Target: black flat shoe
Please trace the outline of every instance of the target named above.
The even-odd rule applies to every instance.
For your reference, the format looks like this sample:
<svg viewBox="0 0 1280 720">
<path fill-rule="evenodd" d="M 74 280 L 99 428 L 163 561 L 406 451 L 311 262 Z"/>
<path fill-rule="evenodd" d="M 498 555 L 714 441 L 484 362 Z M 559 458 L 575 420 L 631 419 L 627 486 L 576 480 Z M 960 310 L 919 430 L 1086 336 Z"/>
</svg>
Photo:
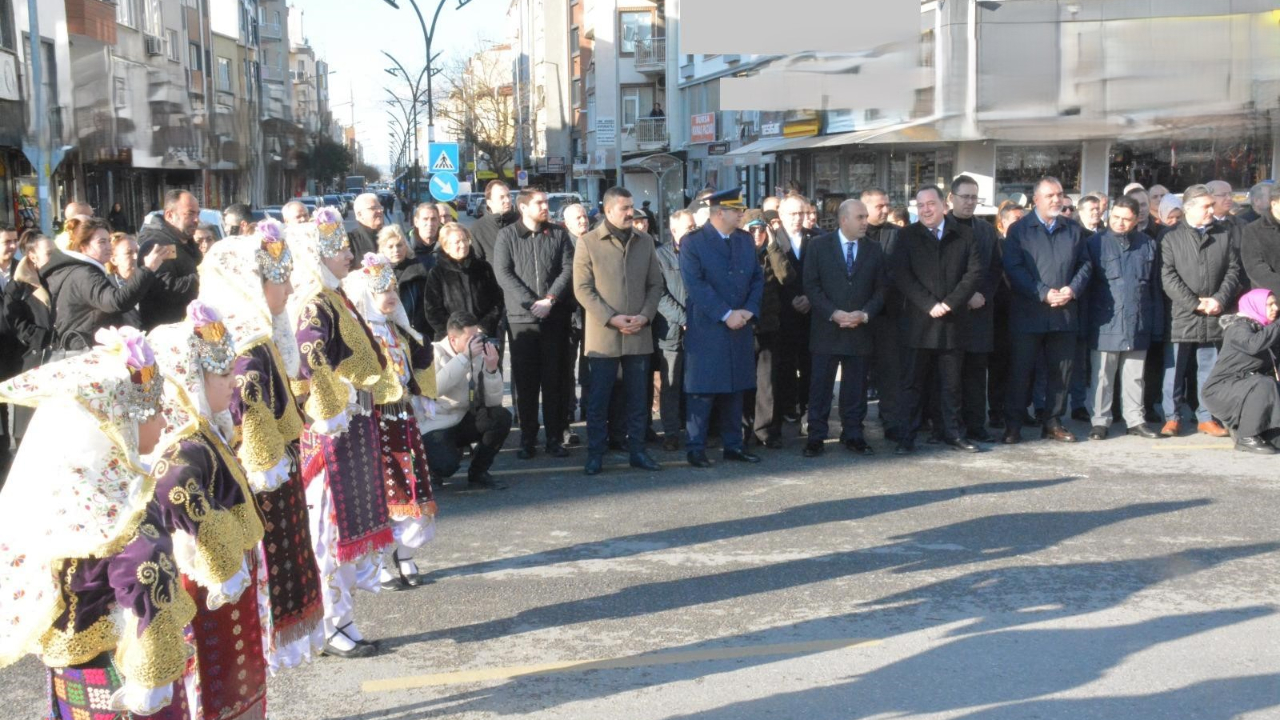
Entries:
<svg viewBox="0 0 1280 720">
<path fill-rule="evenodd" d="M 807 458 L 812 458 L 820 456 L 824 453 L 824 444 L 821 442 L 807 442 L 803 450 L 803 456 Z"/>
<path fill-rule="evenodd" d="M 366 658 L 378 654 L 379 648 L 375 641 L 355 640 L 345 630 L 351 623 L 338 627 L 335 631 L 325 642 L 322 648 L 322 654 L 343 659 Z M 341 634 L 355 645 L 351 650 L 344 650 L 332 645 L 331 640 Z"/>
<path fill-rule="evenodd" d="M 687 453 L 687 460 L 690 465 L 696 468 L 710 468 L 713 464 L 707 456 L 705 452 L 699 451 L 692 451 Z"/>
<path fill-rule="evenodd" d="M 869 456 L 875 454 L 873 449 L 863 438 L 852 438 L 843 442 L 846 449 L 857 454 L 865 455 Z"/>
<path fill-rule="evenodd" d="M 754 454 L 743 450 L 724 450 L 722 454 L 724 460 L 751 463 L 757 463 L 761 460 L 760 456 Z"/>
<path fill-rule="evenodd" d="M 662 466 L 645 452 L 641 452 L 630 455 L 630 466 L 636 468 L 654 472 L 663 470 Z"/>
<path fill-rule="evenodd" d="M 1146 424 L 1140 424 L 1127 430 L 1127 435 L 1137 436 L 1148 439 L 1164 439 L 1165 437 L 1152 427 Z"/>
<path fill-rule="evenodd" d="M 975 443 L 965 438 L 956 438 L 943 441 L 946 445 L 955 450 L 964 452 L 975 453 L 980 452 L 981 448 Z"/>
</svg>

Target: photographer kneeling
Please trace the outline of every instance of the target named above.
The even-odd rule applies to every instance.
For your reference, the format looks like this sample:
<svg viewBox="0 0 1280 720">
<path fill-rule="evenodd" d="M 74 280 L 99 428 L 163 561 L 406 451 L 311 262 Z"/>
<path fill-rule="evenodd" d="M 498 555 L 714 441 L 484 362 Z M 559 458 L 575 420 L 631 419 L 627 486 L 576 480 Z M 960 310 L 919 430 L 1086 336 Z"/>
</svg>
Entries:
<svg viewBox="0 0 1280 720">
<path fill-rule="evenodd" d="M 473 314 L 455 311 L 448 319 L 446 338 L 433 344 L 437 388 L 436 409 L 434 416 L 420 422 L 433 484 L 439 486 L 459 469 L 461 462 L 461 447 L 477 442 L 468 471 L 468 485 L 474 488 L 502 488 L 506 485 L 495 481 L 488 471 L 511 430 L 512 413 L 502 406 L 503 384 L 496 345 L 485 336 Z"/>
</svg>

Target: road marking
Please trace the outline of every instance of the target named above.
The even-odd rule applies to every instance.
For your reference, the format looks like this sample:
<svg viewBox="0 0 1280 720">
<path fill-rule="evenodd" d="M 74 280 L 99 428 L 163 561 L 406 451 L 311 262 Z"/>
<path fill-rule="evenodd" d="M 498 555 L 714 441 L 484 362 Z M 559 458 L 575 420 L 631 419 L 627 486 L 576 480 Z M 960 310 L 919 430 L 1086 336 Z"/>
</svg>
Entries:
<svg viewBox="0 0 1280 720">
<path fill-rule="evenodd" d="M 881 644 L 881 640 L 860 638 L 837 639 L 743 647 L 733 647 L 665 653 L 652 653 L 620 658 L 567 661 L 529 665 L 488 668 L 366 681 L 360 686 L 363 693 L 372 693 L 508 679 L 565 672 L 618 669 L 749 658 L 776 655 L 795 655 L 830 651 L 854 647 L 869 647 Z"/>
<path fill-rule="evenodd" d="M 1211 444 L 1202 443 L 1194 444 L 1169 444 L 1157 443 L 1153 445 L 1156 449 L 1167 450 L 1230 450 L 1234 449 L 1234 444 L 1221 444 L 1217 443 Z"/>
</svg>

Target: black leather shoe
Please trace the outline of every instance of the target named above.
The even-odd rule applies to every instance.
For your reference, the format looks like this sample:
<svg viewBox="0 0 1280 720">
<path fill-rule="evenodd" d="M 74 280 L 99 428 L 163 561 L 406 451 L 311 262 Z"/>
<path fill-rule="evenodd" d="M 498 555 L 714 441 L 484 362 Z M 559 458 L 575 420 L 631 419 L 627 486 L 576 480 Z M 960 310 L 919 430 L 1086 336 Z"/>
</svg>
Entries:
<svg viewBox="0 0 1280 720">
<path fill-rule="evenodd" d="M 663 438 L 662 447 L 664 451 L 678 451 L 682 444 L 680 438 L 674 435 L 668 435 Z"/>
<path fill-rule="evenodd" d="M 1161 435 L 1157 430 L 1144 423 L 1132 427 L 1127 430 L 1127 434 L 1148 439 L 1164 439 L 1165 436 Z"/>
<path fill-rule="evenodd" d="M 807 442 L 803 450 L 803 457 L 812 458 L 820 456 L 824 453 L 824 444 L 819 441 L 812 441 Z"/>
<path fill-rule="evenodd" d="M 713 464 L 707 456 L 705 452 L 701 451 L 691 451 L 687 453 L 687 460 L 690 465 L 696 468 L 711 468 Z"/>
<path fill-rule="evenodd" d="M 561 458 L 567 457 L 571 454 L 569 451 L 563 444 L 556 442 L 546 444 L 546 452 L 550 457 Z"/>
<path fill-rule="evenodd" d="M 1277 451 L 1270 443 L 1260 437 L 1245 437 L 1239 438 L 1236 442 L 1235 449 L 1239 451 L 1248 452 L 1258 454 L 1275 454 Z"/>
<path fill-rule="evenodd" d="M 894 451 L 895 455 L 904 456 L 913 453 L 915 449 L 915 445 L 913 441 L 904 439 L 898 443 Z"/>
<path fill-rule="evenodd" d="M 517 458 L 523 460 L 528 460 L 534 458 L 537 453 L 536 447 L 532 445 L 522 445 L 517 453 Z"/>
<path fill-rule="evenodd" d="M 1068 443 L 1076 442 L 1076 436 L 1060 424 L 1047 424 L 1042 428 L 1041 439 L 1049 439 L 1061 442 Z"/>
<path fill-rule="evenodd" d="M 751 463 L 757 463 L 761 460 L 760 456 L 754 454 L 743 450 L 724 450 L 722 456 L 724 460 Z"/>
<path fill-rule="evenodd" d="M 1103 426 L 1092 426 L 1088 435 L 1089 440 L 1098 441 L 1107 439 L 1108 435 L 1108 428 Z"/>
<path fill-rule="evenodd" d="M 603 457 L 590 456 L 587 460 L 584 466 L 584 474 L 591 476 L 601 473 L 603 469 Z"/>
<path fill-rule="evenodd" d="M 768 449 L 779 449 L 783 448 L 783 440 L 779 437 L 770 437 L 764 441 L 764 447 Z"/>
<path fill-rule="evenodd" d="M 851 438 L 843 442 L 846 449 L 852 452 L 863 455 L 873 455 L 874 451 L 870 445 L 862 438 Z"/>
<path fill-rule="evenodd" d="M 1006 429 L 1002 439 L 1002 443 L 1008 445 L 1015 445 L 1020 443 L 1022 439 L 1020 429 L 1016 428 L 1006 427 Z"/>
<path fill-rule="evenodd" d="M 507 489 L 507 484 L 501 481 L 494 479 L 488 471 L 473 473 L 469 475 L 467 484 L 469 489 L 498 490 Z"/>
<path fill-rule="evenodd" d="M 980 452 L 980 448 L 976 443 L 964 438 L 945 439 L 945 444 L 955 450 L 964 452 L 975 453 Z"/>
<path fill-rule="evenodd" d="M 641 452 L 630 455 L 630 465 L 635 468 L 642 469 L 653 472 L 660 471 L 664 468 L 645 452 Z"/>
</svg>

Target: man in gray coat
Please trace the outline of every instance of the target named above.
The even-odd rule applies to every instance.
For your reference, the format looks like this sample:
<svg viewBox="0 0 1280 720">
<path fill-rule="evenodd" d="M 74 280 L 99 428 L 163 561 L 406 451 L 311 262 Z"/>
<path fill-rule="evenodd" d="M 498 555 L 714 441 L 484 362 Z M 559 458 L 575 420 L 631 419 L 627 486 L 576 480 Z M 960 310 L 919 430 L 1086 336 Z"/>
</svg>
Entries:
<svg viewBox="0 0 1280 720">
<path fill-rule="evenodd" d="M 823 454 L 836 371 L 840 368 L 842 375 L 839 403 L 841 419 L 841 442 L 850 451 L 864 455 L 874 454 L 862 435 L 867 409 L 866 381 L 873 344 L 869 323 L 883 308 L 887 278 L 884 252 L 877 243 L 864 241 L 868 224 L 868 210 L 860 200 L 843 201 L 838 210 L 839 230 L 810 241 L 804 268 L 803 291 L 811 304 L 810 349 L 813 355 L 808 412 L 808 438 L 804 451 L 806 458 Z"/>
<path fill-rule="evenodd" d="M 587 475 L 600 474 L 607 445 L 607 422 L 611 392 L 621 364 L 627 414 L 628 438 L 631 466 L 651 471 L 662 469 L 645 451 L 644 444 L 649 421 L 647 386 L 650 382 L 649 360 L 653 352 L 652 321 L 657 312 L 663 285 L 652 237 L 631 227 L 634 199 L 626 188 L 612 186 L 603 196 L 605 221 L 579 238 L 574 254 L 573 281 L 575 295 L 584 310 L 584 347 L 591 369 L 587 405 L 588 456 L 584 470 Z"/>
</svg>

